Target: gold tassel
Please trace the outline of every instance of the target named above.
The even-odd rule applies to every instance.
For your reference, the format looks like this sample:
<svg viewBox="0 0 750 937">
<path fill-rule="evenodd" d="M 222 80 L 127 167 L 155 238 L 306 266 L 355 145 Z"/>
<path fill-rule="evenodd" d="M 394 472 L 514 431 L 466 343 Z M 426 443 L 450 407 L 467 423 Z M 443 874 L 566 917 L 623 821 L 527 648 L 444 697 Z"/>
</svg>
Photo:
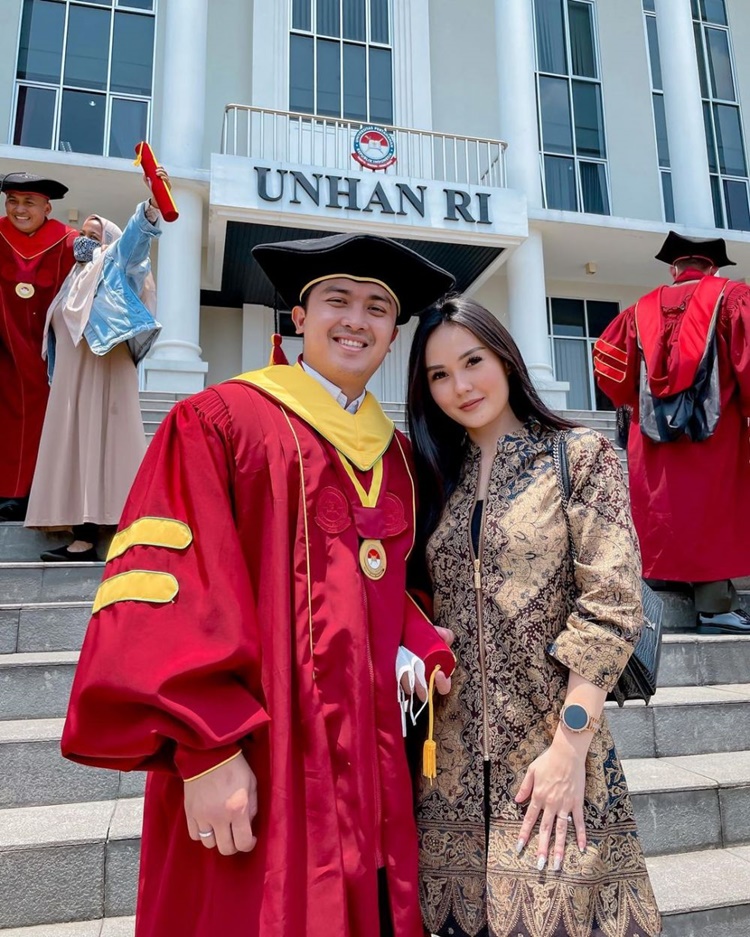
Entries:
<svg viewBox="0 0 750 937">
<path fill-rule="evenodd" d="M 429 682 L 428 693 L 428 737 L 424 744 L 423 751 L 423 766 L 422 770 L 423 776 L 429 779 L 431 784 L 437 775 L 436 756 L 436 744 L 433 737 L 434 731 L 434 686 L 436 674 L 441 669 L 438 664 L 432 672 Z"/>
</svg>

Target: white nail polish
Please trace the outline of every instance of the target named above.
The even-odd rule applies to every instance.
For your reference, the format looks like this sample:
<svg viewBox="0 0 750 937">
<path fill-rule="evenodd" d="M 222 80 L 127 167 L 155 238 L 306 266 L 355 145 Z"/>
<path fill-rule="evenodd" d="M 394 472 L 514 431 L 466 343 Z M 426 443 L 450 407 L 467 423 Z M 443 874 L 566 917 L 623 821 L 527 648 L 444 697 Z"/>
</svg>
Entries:
<svg viewBox="0 0 750 937">
<path fill-rule="evenodd" d="M 542 856 L 538 859 L 537 865 L 537 869 L 541 872 L 544 868 L 546 864 L 546 857 Z"/>
<path fill-rule="evenodd" d="M 516 851 L 519 856 L 522 851 L 523 851 L 525 844 L 525 843 L 523 839 L 519 839 L 516 845 Z"/>
<path fill-rule="evenodd" d="M 553 872 L 557 872 L 560 870 L 562 862 L 561 857 L 555 856 L 552 867 Z"/>
</svg>

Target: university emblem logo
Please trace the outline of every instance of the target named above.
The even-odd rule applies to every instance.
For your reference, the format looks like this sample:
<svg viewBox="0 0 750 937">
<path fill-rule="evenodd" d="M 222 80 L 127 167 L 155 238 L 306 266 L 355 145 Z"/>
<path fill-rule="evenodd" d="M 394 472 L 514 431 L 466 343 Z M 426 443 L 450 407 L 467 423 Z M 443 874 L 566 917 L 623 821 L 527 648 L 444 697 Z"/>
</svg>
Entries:
<svg viewBox="0 0 750 937">
<path fill-rule="evenodd" d="M 352 157 L 363 167 L 374 171 L 385 170 L 396 162 L 395 149 L 395 141 L 393 135 L 383 128 L 375 126 L 364 126 L 356 134 L 354 138 Z"/>
</svg>

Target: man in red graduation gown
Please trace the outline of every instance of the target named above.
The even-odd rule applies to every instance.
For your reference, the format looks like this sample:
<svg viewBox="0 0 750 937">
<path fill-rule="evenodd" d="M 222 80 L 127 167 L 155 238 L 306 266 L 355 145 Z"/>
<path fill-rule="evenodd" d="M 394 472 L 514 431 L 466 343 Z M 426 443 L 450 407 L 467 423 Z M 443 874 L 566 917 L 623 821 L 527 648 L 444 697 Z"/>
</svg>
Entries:
<svg viewBox="0 0 750 937">
<path fill-rule="evenodd" d="M 400 645 L 425 661 L 427 678 L 438 663 L 443 669 L 434 685 L 447 693 L 454 657 L 406 592 L 406 559 L 414 544 L 415 489 L 407 442 L 365 389 L 403 322 L 451 288 L 452 276 L 394 241 L 367 235 L 337 235 L 313 240 L 259 246 L 253 255 L 289 306 L 305 347 L 300 362 L 248 373 L 177 404 L 155 437 L 134 485 L 110 551 L 76 676 L 61 748 L 68 758 L 94 766 L 148 771 L 136 937 L 422 937 L 417 886 L 417 843 L 395 672 Z"/>
<path fill-rule="evenodd" d="M 63 198 L 68 189 L 59 182 L 23 172 L 6 174 L 0 188 L 5 195 L 6 216 L 0 219 L 0 420 L 3 430 L 3 457 L 0 461 L 0 521 L 23 520 L 36 461 L 49 390 L 46 365 L 41 355 L 43 329 L 48 308 L 74 263 L 73 242 L 78 232 L 49 217 L 51 209 L 50 199 Z"/>
<path fill-rule="evenodd" d="M 723 239 L 693 239 L 670 233 L 656 258 L 670 264 L 674 283 L 649 293 L 615 319 L 594 345 L 596 381 L 614 404 L 634 407 L 628 443 L 631 502 L 647 579 L 692 582 L 700 632 L 750 634 L 750 617 L 742 610 L 732 579 L 750 574 L 750 292 L 750 286 L 715 276 L 719 268 L 730 264 Z"/>
</svg>

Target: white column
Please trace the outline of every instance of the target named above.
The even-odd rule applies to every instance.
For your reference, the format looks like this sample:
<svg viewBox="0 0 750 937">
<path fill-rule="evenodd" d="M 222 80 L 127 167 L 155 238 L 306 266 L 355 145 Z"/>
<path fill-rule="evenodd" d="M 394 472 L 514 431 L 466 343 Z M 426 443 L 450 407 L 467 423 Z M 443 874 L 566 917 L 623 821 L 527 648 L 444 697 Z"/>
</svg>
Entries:
<svg viewBox="0 0 750 937">
<path fill-rule="evenodd" d="M 429 12 L 429 0 L 393 0 L 393 23 L 392 27 L 394 64 L 394 123 L 401 127 L 432 130 L 432 96 Z"/>
<path fill-rule="evenodd" d="M 144 366 L 145 389 L 190 393 L 203 389 L 208 364 L 202 361 L 199 343 L 203 218 L 203 201 L 200 191 L 189 183 L 179 181 L 180 170 L 193 170 L 201 167 L 203 151 L 206 71 L 206 40 L 208 0 L 167 0 L 165 15 L 165 46 L 158 157 L 173 176 L 173 195 L 181 216 L 173 224 L 165 224 L 158 248 L 157 315 L 164 328 Z"/>
<path fill-rule="evenodd" d="M 532 0 L 495 0 L 495 28 L 498 70 L 501 137 L 509 144 L 506 153 L 507 186 L 525 194 L 529 208 L 542 208 L 535 78 L 534 25 Z M 547 404 L 556 409 L 565 409 L 568 382 L 555 382 L 548 334 L 543 243 L 540 231 L 530 228 L 527 240 L 513 251 L 507 262 L 509 328 L 520 349 L 535 385 Z"/>
<path fill-rule="evenodd" d="M 696 53 L 690 0 L 656 0 L 655 4 L 672 180 L 672 185 L 676 222 L 687 225 L 714 228 L 715 224 L 712 201 L 699 75 Z"/>
<path fill-rule="evenodd" d="M 285 0 L 260 0 L 253 5 L 252 78 L 252 105 L 272 109 L 289 110 L 289 74 L 290 16 L 291 4 Z"/>
<path fill-rule="evenodd" d="M 271 336 L 274 331 L 274 312 L 272 308 L 256 304 L 243 304 L 242 358 L 242 372 L 259 369 L 268 365 L 271 351 Z"/>
</svg>

